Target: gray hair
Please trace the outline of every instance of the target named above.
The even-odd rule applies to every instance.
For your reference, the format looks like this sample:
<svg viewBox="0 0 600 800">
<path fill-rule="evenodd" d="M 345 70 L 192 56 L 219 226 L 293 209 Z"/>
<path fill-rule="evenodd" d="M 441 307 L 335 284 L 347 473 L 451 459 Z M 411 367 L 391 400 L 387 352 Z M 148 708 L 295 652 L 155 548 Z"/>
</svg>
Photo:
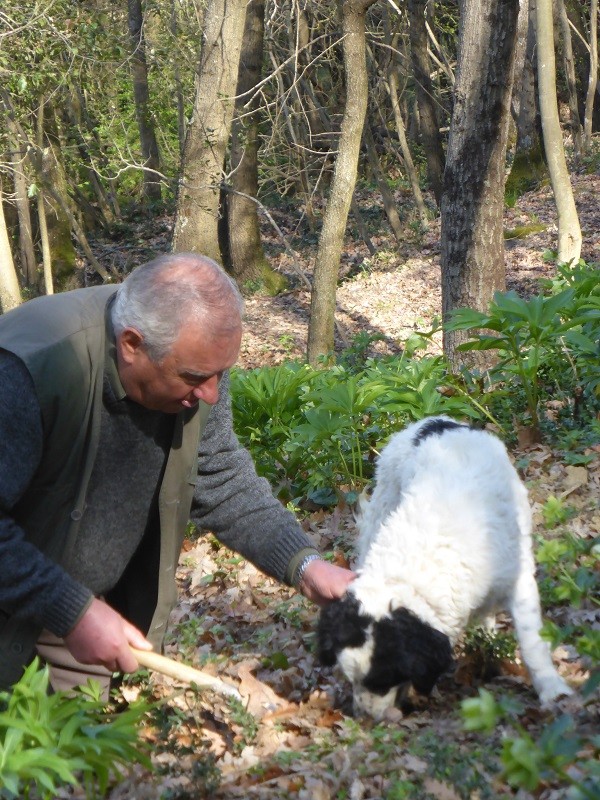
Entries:
<svg viewBox="0 0 600 800">
<path fill-rule="evenodd" d="M 239 328 L 244 308 L 244 301 L 234 280 L 213 260 L 195 253 L 178 253 L 160 256 L 134 269 L 118 288 L 112 310 L 112 321 L 115 333 L 119 335 L 125 328 L 134 328 L 142 335 L 144 347 L 149 357 L 158 363 L 166 356 L 177 339 L 183 324 L 191 319 L 204 325 L 208 334 L 226 334 Z"/>
</svg>

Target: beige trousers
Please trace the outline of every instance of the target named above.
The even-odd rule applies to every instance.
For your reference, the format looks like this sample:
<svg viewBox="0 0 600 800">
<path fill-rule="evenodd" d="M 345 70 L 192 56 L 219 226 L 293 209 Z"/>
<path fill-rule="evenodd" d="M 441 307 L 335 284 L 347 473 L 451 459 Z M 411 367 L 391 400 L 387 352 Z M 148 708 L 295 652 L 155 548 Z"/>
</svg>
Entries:
<svg viewBox="0 0 600 800">
<path fill-rule="evenodd" d="M 48 631 L 44 630 L 41 634 L 36 644 L 37 651 L 40 657 L 49 667 L 50 684 L 55 691 L 71 691 L 77 686 L 86 684 L 89 679 L 95 680 L 100 684 L 102 691 L 101 697 L 106 702 L 109 698 L 110 684 L 112 673 L 102 666 L 81 664 L 70 653 L 63 640 Z"/>
</svg>

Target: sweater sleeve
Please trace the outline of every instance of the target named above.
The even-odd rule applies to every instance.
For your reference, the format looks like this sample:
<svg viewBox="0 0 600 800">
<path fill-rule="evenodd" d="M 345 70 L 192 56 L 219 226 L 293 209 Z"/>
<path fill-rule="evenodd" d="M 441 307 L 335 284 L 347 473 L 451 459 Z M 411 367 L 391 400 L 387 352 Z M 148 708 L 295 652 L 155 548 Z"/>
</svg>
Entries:
<svg viewBox="0 0 600 800">
<path fill-rule="evenodd" d="M 226 374 L 221 381 L 219 402 L 211 409 L 199 448 L 198 477 L 192 509 L 192 521 L 202 528 L 211 531 L 227 546 L 244 556 L 262 571 L 291 586 L 296 568 L 305 555 L 317 551 L 292 514 L 274 497 L 267 481 L 257 475 L 252 459 L 247 450 L 241 447 L 233 430 L 229 378 Z"/>
<path fill-rule="evenodd" d="M 25 366 L 16 356 L 0 349 L 0 564 L 0 609 L 19 618 L 32 619 L 58 636 L 65 636 L 78 620 L 91 601 L 92 595 L 89 590 L 75 581 L 57 564 L 44 556 L 40 550 L 26 540 L 26 534 L 10 513 L 24 495 L 41 460 L 43 443 L 41 416 L 32 380 Z"/>
</svg>

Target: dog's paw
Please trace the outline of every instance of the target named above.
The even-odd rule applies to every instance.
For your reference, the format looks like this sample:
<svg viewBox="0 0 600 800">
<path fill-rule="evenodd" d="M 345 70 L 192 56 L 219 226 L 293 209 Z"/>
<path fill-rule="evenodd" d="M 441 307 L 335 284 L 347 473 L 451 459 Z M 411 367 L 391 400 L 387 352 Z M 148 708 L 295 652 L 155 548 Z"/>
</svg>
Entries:
<svg viewBox="0 0 600 800">
<path fill-rule="evenodd" d="M 562 714 L 573 716 L 577 716 L 583 712 L 585 707 L 582 696 L 573 693 L 569 695 L 563 695 L 557 698 L 552 702 L 551 707 L 552 711 L 555 715 Z"/>
<path fill-rule="evenodd" d="M 582 708 L 582 700 L 564 681 L 560 680 L 540 692 L 540 700 L 542 707 L 555 713 L 574 713 Z"/>
</svg>

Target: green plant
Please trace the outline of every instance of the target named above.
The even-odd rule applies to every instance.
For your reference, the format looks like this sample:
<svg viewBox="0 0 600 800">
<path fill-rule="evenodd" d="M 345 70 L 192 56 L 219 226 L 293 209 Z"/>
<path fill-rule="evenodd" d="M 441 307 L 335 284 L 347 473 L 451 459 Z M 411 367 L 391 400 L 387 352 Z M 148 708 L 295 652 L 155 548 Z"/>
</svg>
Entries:
<svg viewBox="0 0 600 800">
<path fill-rule="evenodd" d="M 350 503 L 371 477 L 377 449 L 396 430 L 408 422 L 430 414 L 441 413 L 477 419 L 489 415 L 479 385 L 467 375 L 451 376 L 442 357 L 413 357 L 426 338 L 411 337 L 402 356 L 376 360 L 363 357 L 371 337 L 356 342 L 357 349 L 331 368 L 313 369 L 293 362 L 248 372 L 235 371 L 232 376 L 233 413 L 236 432 L 253 457 L 260 474 L 270 480 L 281 498 L 296 503 L 305 496 L 318 505 L 334 505 L 342 495 Z"/>
<path fill-rule="evenodd" d="M 292 353 L 295 347 L 295 340 L 293 335 L 289 334 L 281 334 L 278 338 L 278 343 L 281 348 L 288 354 Z"/>
<path fill-rule="evenodd" d="M 147 754 L 148 746 L 138 738 L 138 726 L 151 708 L 146 702 L 139 702 L 116 714 L 107 713 L 100 698 L 98 685 L 91 682 L 73 697 L 61 692 L 48 695 L 49 679 L 48 668 L 39 669 L 39 661 L 35 658 L 10 692 L 0 692 L 0 798 L 29 798 L 34 788 L 38 796 L 46 800 L 54 798 L 60 786 L 84 784 L 87 797 L 97 797 L 105 792 L 112 777 L 119 777 L 119 769 L 139 763 L 152 768 Z"/>
<path fill-rule="evenodd" d="M 241 701 L 231 699 L 229 702 L 230 706 L 231 720 L 239 727 L 241 732 L 236 739 L 235 749 L 239 752 L 246 746 L 252 744 L 256 738 L 259 728 L 257 720 L 245 707 Z"/>
<path fill-rule="evenodd" d="M 277 367 L 267 367 L 249 371 L 233 370 L 231 377 L 232 406 L 235 429 L 241 440 L 251 451 L 259 474 L 268 479 L 275 486 L 284 483 L 289 483 L 301 468 L 303 457 L 295 461 L 285 447 L 291 436 L 291 432 L 301 417 L 305 393 L 314 381 L 316 373 L 307 365 L 301 365 L 294 362 L 287 362 Z"/>
<path fill-rule="evenodd" d="M 406 800 L 404 799 L 417 796 L 418 788 L 411 781 L 403 779 L 399 779 L 391 782 L 391 783 L 387 790 L 386 795 L 387 800 Z"/>
<path fill-rule="evenodd" d="M 568 797 L 579 800 L 598 800 L 600 793 L 598 781 L 600 770 L 598 759 L 600 752 L 600 737 L 596 736 L 586 743 L 578 733 L 574 721 L 569 715 L 561 715 L 545 727 L 538 739 L 534 739 L 518 721 L 519 705 L 506 700 L 497 701 L 489 691 L 480 688 L 478 697 L 463 701 L 461 708 L 464 729 L 472 732 L 477 731 L 489 734 L 502 722 L 505 729 L 500 757 L 503 776 L 511 786 L 534 791 L 543 783 L 558 782 L 569 788 Z"/>
<path fill-rule="evenodd" d="M 542 508 L 542 514 L 544 522 L 544 527 L 549 530 L 565 523 L 572 517 L 575 512 L 573 508 L 564 503 L 562 499 L 550 494 Z"/>
<path fill-rule="evenodd" d="M 540 401 L 543 385 L 540 377 L 544 368 L 553 367 L 553 374 L 557 375 L 574 369 L 578 353 L 585 359 L 596 347 L 594 340 L 582 329 L 598 318 L 595 300 L 588 298 L 585 303 L 572 286 L 548 297 L 538 295 L 528 300 L 521 299 L 515 292 L 496 293 L 487 313 L 464 308 L 455 310 L 446 324 L 446 329 L 472 331 L 472 339 L 459 346 L 458 350 L 496 350 L 500 360 L 490 371 L 491 381 L 517 381 L 524 393 L 531 426 L 539 437 L 540 425 Z"/>
<path fill-rule="evenodd" d="M 490 630 L 480 626 L 469 628 L 466 632 L 463 645 L 464 651 L 480 676 L 486 680 L 498 674 L 501 663 L 506 660 L 514 661 L 516 653 L 516 642 L 514 636 L 510 633 L 499 630 Z"/>
<path fill-rule="evenodd" d="M 329 454 L 329 462 L 335 465 L 335 474 L 326 475 L 336 482 L 361 486 L 365 480 L 365 454 L 370 450 L 368 429 L 369 415 L 374 408 L 381 392 L 378 385 L 365 379 L 362 374 L 354 375 L 338 367 L 331 370 L 327 384 L 322 380 L 305 397 L 304 422 L 296 426 L 294 432 L 300 439 L 307 455 L 314 453 L 316 470 L 323 466 L 323 455 Z"/>
<path fill-rule="evenodd" d="M 367 359 L 369 350 L 375 342 L 385 340 L 384 334 L 375 333 L 375 334 L 365 331 L 361 331 L 353 337 L 351 345 L 343 350 L 338 359 L 338 363 L 349 370 L 354 371 L 364 366 Z"/>
<path fill-rule="evenodd" d="M 600 444 L 600 420 L 594 419 L 582 427 L 573 428 L 573 424 L 567 425 L 565 421 L 554 437 L 557 447 L 561 452 L 561 459 L 564 463 L 572 465 L 585 465 L 594 461 L 597 456 L 591 448 Z"/>
<path fill-rule="evenodd" d="M 539 582 L 540 592 L 545 603 L 566 603 L 579 607 L 585 603 L 599 605 L 598 596 L 600 588 L 600 578 L 598 574 L 598 565 L 600 561 L 600 554 L 593 548 L 593 540 L 584 540 L 567 535 L 560 538 L 541 541 L 536 552 L 536 559 L 541 568 Z"/>
<path fill-rule="evenodd" d="M 425 356 L 421 358 L 398 358 L 375 362 L 366 375 L 379 392 L 378 407 L 379 412 L 389 415 L 405 424 L 410 421 L 416 421 L 428 415 L 441 414 L 478 419 L 486 415 L 486 410 L 478 398 L 479 392 L 475 382 L 469 382 L 469 377 L 466 373 L 458 377 L 450 375 L 445 360 L 438 356 Z"/>
<path fill-rule="evenodd" d="M 209 743 L 204 737 L 203 708 L 199 701 L 201 692 L 192 688 L 178 695 L 177 704 L 171 703 L 157 704 L 152 710 L 150 721 L 156 734 L 155 739 L 155 748 L 158 754 L 169 754 L 170 758 L 165 761 L 159 760 L 158 770 L 173 776 L 181 773 L 185 775 L 184 786 L 178 786 L 176 780 L 174 786 L 161 795 L 161 800 L 192 800 L 211 796 L 221 783 L 221 774 L 215 762 L 215 756 L 210 752 Z"/>
</svg>

